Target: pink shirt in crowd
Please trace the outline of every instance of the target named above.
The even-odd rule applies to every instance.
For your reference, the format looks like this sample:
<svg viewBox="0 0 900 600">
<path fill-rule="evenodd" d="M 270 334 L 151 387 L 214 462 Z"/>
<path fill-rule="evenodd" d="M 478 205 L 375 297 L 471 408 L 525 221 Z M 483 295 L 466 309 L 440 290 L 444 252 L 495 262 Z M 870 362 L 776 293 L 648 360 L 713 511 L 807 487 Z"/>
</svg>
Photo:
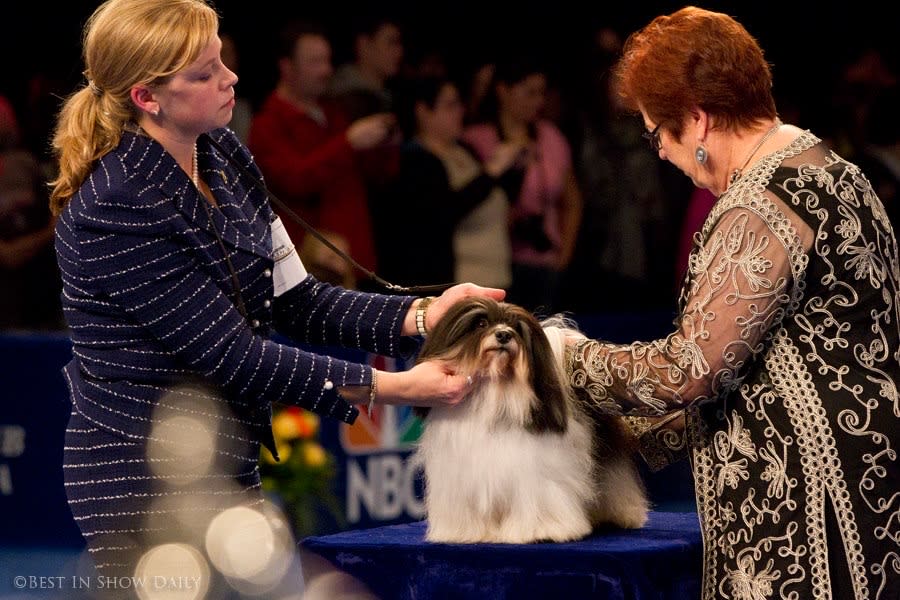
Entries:
<svg viewBox="0 0 900 600">
<path fill-rule="evenodd" d="M 560 253 L 561 237 L 559 218 L 559 206 L 564 190 L 567 174 L 571 168 L 571 152 L 568 142 L 556 126 L 549 121 L 541 120 L 536 125 L 535 160 L 527 167 L 519 197 L 512 200 L 510 217 L 514 221 L 535 214 L 544 214 L 544 230 L 553 247 L 544 253 L 515 240 L 512 241 L 512 259 L 514 263 L 538 266 L 554 266 Z M 482 161 L 486 160 L 501 142 L 494 124 L 476 124 L 467 128 L 463 135 L 463 140 L 475 149 Z"/>
</svg>

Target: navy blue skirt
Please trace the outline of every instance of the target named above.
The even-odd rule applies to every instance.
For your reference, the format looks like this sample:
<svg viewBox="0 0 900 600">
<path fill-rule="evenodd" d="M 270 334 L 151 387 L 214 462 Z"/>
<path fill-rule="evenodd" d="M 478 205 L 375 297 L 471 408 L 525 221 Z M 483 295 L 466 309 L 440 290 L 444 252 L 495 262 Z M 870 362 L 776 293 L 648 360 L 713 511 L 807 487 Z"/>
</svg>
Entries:
<svg viewBox="0 0 900 600">
<path fill-rule="evenodd" d="M 64 460 L 64 482 L 69 505 L 100 577 L 133 577 L 140 558 L 149 550 L 161 544 L 174 543 L 188 544 L 204 555 L 204 538 L 209 521 L 226 509 L 237 506 L 257 506 L 263 502 L 258 466 L 259 444 L 238 433 L 221 431 L 213 435 L 192 432 L 186 437 L 182 435 L 173 450 L 172 441 L 158 439 L 132 440 L 97 427 L 73 409 L 65 437 Z M 171 427 L 160 429 L 162 438 L 179 429 L 184 422 L 176 420 Z"/>
</svg>

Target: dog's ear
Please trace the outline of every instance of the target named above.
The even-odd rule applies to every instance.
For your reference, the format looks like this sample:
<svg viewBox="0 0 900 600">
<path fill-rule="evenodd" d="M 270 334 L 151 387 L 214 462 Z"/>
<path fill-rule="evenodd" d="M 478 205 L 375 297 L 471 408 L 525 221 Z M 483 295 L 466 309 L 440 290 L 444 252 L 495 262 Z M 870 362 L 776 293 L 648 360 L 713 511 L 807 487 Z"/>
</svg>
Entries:
<svg viewBox="0 0 900 600">
<path fill-rule="evenodd" d="M 417 362 L 445 355 L 448 351 L 457 346 L 464 337 L 474 329 L 474 323 L 486 316 L 492 305 L 496 307 L 496 302 L 487 298 L 475 297 L 468 297 L 460 300 L 451 306 L 427 337 L 418 355 Z"/>
<path fill-rule="evenodd" d="M 527 426 L 528 430 L 534 433 L 555 432 L 562 433 L 566 431 L 569 414 L 568 402 L 556 357 L 542 328 L 535 318 L 528 314 L 522 321 L 523 325 L 522 338 L 529 353 L 531 386 L 537 398 L 536 405 L 532 408 L 531 421 Z"/>
</svg>

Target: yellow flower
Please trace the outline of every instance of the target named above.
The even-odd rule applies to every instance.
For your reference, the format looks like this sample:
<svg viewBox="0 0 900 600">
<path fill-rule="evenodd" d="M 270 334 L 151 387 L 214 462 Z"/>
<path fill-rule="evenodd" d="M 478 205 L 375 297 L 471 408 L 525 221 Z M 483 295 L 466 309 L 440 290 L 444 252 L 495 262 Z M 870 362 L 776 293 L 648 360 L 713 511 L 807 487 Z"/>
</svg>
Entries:
<svg viewBox="0 0 900 600">
<path fill-rule="evenodd" d="M 274 437 L 278 440 L 291 441 L 299 438 L 306 439 L 313 438 L 317 433 L 319 429 L 319 417 L 314 413 L 293 406 L 282 409 L 273 417 L 272 425 Z"/>
<path fill-rule="evenodd" d="M 280 460 L 282 463 L 288 459 L 292 451 L 292 445 L 280 441 L 276 441 L 276 449 L 279 455 Z M 274 457 L 267 448 L 263 447 L 261 453 L 263 460 L 269 464 L 280 464 L 275 461 Z"/>
<path fill-rule="evenodd" d="M 301 434 L 300 425 L 297 418 L 286 409 L 277 413 L 272 420 L 272 427 L 275 438 L 280 441 L 289 441 L 298 438 Z"/>
<path fill-rule="evenodd" d="M 310 438 L 316 436 L 319 430 L 320 420 L 319 416 L 311 411 L 303 410 L 300 415 L 302 422 L 303 420 L 304 426 L 300 431 L 304 432 L 303 437 Z"/>
<path fill-rule="evenodd" d="M 327 457 L 326 453 L 322 446 L 315 442 L 308 442 L 303 445 L 301 451 L 305 463 L 312 467 L 319 467 L 325 464 Z"/>
</svg>

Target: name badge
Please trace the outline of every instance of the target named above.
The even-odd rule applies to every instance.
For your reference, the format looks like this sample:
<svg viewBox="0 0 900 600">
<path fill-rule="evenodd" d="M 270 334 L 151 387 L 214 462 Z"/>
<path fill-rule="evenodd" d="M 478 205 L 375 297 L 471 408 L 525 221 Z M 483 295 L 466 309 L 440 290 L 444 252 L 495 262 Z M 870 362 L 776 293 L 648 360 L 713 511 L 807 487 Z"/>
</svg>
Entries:
<svg viewBox="0 0 900 600">
<path fill-rule="evenodd" d="M 280 218 L 276 217 L 271 223 L 271 229 L 273 253 L 272 257 L 275 263 L 273 273 L 274 295 L 278 297 L 298 284 L 306 278 L 308 274 L 298 255 L 292 242 Z"/>
</svg>

